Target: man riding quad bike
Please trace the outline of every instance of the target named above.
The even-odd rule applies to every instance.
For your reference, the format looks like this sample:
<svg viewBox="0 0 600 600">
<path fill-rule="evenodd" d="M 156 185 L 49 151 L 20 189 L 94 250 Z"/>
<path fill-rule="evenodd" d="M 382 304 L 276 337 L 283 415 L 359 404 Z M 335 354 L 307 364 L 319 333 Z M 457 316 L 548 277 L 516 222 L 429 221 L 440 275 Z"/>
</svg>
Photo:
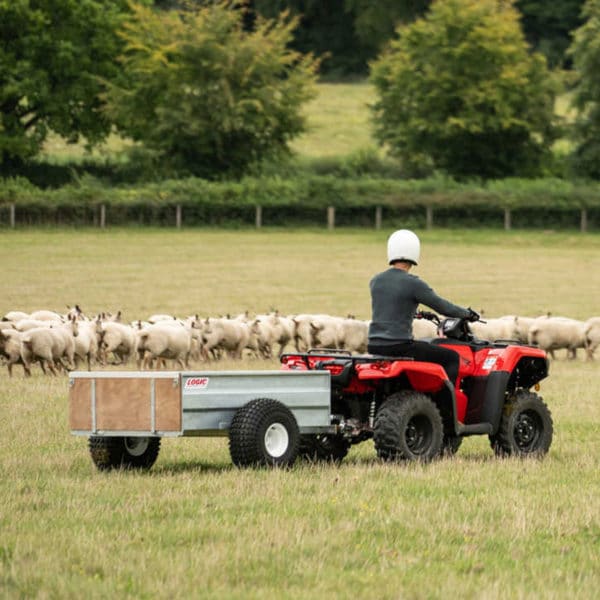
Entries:
<svg viewBox="0 0 600 600">
<path fill-rule="evenodd" d="M 373 315 L 369 330 L 368 355 L 353 356 L 348 353 L 317 350 L 282 356 L 283 369 L 328 369 L 331 374 L 331 408 L 335 434 L 302 435 L 300 452 L 314 458 L 339 460 L 347 454 L 350 445 L 372 437 L 378 456 L 387 459 L 430 460 L 438 455 L 455 453 L 466 435 L 487 434 L 497 455 L 543 455 L 551 445 L 553 430 L 551 415 L 543 399 L 530 389 L 549 374 L 545 351 L 513 341 L 490 342 L 474 339 L 467 322 L 480 320 L 476 311 L 455 305 L 440 297 L 425 283 L 408 272 L 420 261 L 420 241 L 413 232 L 401 229 L 390 236 L 388 243 L 388 260 L 390 268 L 374 277 L 370 284 Z M 412 336 L 412 321 L 415 316 L 437 320 L 441 337 L 425 341 L 415 341 Z M 434 313 L 416 312 L 420 302 L 449 317 L 441 321 Z"/>
</svg>

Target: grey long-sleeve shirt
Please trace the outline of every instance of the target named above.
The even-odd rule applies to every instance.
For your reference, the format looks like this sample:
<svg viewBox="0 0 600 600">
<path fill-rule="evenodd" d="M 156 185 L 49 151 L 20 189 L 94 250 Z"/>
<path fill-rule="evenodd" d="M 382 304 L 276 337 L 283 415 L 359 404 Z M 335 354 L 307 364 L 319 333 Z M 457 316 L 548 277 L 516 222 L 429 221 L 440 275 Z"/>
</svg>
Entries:
<svg viewBox="0 0 600 600">
<path fill-rule="evenodd" d="M 413 339 L 412 330 L 412 322 L 420 303 L 425 305 L 443 315 L 453 317 L 469 317 L 469 311 L 438 296 L 425 282 L 401 269 L 393 267 L 373 277 L 370 283 L 372 310 L 372 319 L 369 329 L 369 343 L 380 345 L 392 344 Z"/>
</svg>

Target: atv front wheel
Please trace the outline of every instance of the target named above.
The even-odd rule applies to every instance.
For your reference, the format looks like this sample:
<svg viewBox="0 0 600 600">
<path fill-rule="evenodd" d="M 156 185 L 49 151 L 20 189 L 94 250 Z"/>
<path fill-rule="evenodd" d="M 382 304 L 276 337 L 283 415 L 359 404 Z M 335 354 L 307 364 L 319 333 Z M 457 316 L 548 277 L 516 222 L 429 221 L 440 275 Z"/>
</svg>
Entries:
<svg viewBox="0 0 600 600">
<path fill-rule="evenodd" d="M 280 402 L 272 399 L 260 398 L 251 401 L 236 411 L 231 423 L 229 433 L 229 447 L 232 460 L 235 465 L 240 467 L 257 466 L 292 466 L 297 456 L 300 436 L 297 422 L 290 409 Z"/>
<path fill-rule="evenodd" d="M 508 400 L 505 405 L 498 433 L 490 437 L 490 443 L 497 456 L 540 456 L 547 453 L 552 442 L 553 434 L 553 424 L 550 411 L 540 396 L 527 390 L 520 390 Z"/>
<path fill-rule="evenodd" d="M 301 435 L 300 441 L 299 456 L 309 461 L 316 462 L 318 461 L 341 462 L 349 452 L 350 444 L 346 439 L 339 435 L 335 435 L 319 434 L 315 435 L 311 434 Z"/>
<path fill-rule="evenodd" d="M 437 407 L 429 397 L 419 392 L 409 390 L 392 394 L 381 406 L 376 416 L 374 427 L 374 443 L 378 456 L 385 460 L 415 460 L 424 462 L 431 460 L 440 455 L 442 450 L 443 434 L 443 424 L 441 416 Z"/>
<path fill-rule="evenodd" d="M 149 469 L 155 462 L 158 456 L 160 448 L 160 437 L 107 437 L 91 436 L 89 440 L 89 448 L 92 460 L 99 470 L 107 470 L 120 468 L 129 469 Z"/>
</svg>

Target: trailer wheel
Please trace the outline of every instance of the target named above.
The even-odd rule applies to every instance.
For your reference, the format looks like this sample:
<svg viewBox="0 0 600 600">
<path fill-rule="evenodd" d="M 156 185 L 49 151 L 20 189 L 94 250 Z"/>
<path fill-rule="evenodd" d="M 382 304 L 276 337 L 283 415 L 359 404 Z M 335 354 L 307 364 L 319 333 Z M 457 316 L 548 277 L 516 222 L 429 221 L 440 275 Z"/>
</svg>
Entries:
<svg viewBox="0 0 600 600">
<path fill-rule="evenodd" d="M 498 432 L 489 439 L 496 456 L 540 456 L 547 453 L 552 442 L 553 434 L 553 424 L 550 411 L 540 396 L 527 390 L 520 390 L 509 399 L 505 405 Z"/>
<path fill-rule="evenodd" d="M 407 390 L 390 395 L 380 408 L 376 416 L 374 427 L 374 443 L 378 456 L 385 460 L 412 460 L 426 462 L 440 455 L 442 451 L 443 435 L 443 423 L 438 408 L 428 396 L 411 390 Z"/>
<path fill-rule="evenodd" d="M 89 448 L 92 460 L 99 470 L 106 470 L 122 468 L 127 469 L 149 469 L 155 462 L 158 456 L 160 448 L 160 438 L 156 437 L 105 437 L 91 436 L 89 440 Z"/>
<path fill-rule="evenodd" d="M 297 457 L 300 437 L 299 430 L 296 420 L 289 408 L 278 401 L 266 398 L 260 398 L 251 401 L 236 411 L 232 420 L 229 432 L 229 447 L 232 460 L 237 467 L 260 466 L 268 466 L 281 467 L 291 466 Z"/>
<path fill-rule="evenodd" d="M 314 462 L 328 461 L 329 462 L 341 462 L 349 452 L 350 444 L 346 439 L 339 435 L 317 434 L 300 435 L 299 455 L 303 458 L 309 461 Z"/>
</svg>

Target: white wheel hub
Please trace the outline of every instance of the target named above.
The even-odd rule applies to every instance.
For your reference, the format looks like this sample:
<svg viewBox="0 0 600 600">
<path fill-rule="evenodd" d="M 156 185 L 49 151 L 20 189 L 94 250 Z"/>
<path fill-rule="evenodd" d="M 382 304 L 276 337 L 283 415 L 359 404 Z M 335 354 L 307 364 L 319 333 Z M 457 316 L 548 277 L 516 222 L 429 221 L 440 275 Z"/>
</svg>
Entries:
<svg viewBox="0 0 600 600">
<path fill-rule="evenodd" d="M 145 453 L 148 448 L 149 444 L 149 438 L 145 437 L 126 437 L 124 443 L 126 449 L 128 453 L 132 456 L 141 456 Z"/>
<path fill-rule="evenodd" d="M 265 447 L 270 456 L 277 458 L 282 456 L 288 448 L 289 444 L 289 435 L 287 429 L 280 423 L 272 423 L 267 429 L 265 433 L 264 440 Z"/>
</svg>

